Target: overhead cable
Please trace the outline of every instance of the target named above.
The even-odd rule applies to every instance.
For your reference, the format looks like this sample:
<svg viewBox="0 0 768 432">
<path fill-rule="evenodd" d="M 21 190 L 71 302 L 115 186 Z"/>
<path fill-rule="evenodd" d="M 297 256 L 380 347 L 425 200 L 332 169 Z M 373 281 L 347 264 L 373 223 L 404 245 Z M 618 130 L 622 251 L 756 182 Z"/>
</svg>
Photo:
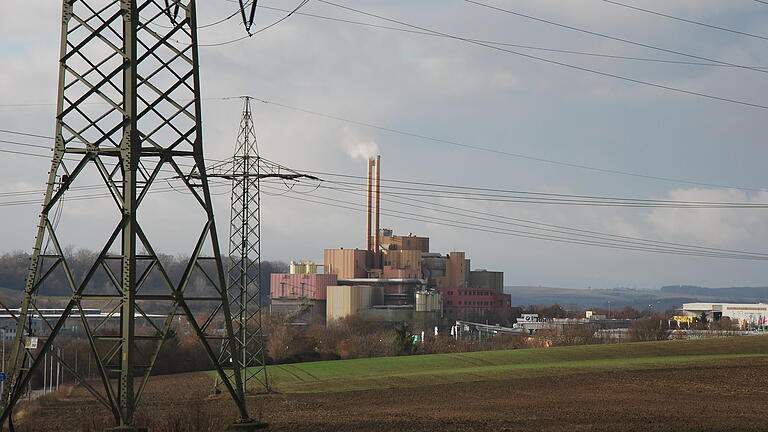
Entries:
<svg viewBox="0 0 768 432">
<path fill-rule="evenodd" d="M 645 244 L 679 246 L 687 248 L 704 249 L 713 251 L 755 255 L 768 256 L 768 254 L 728 249 L 716 248 L 680 243 L 634 237 L 601 232 L 560 225 L 544 223 L 527 219 L 515 218 L 491 213 L 483 211 L 483 212 L 421 200 L 412 200 L 404 201 L 388 198 L 380 198 L 384 202 L 390 202 L 410 208 L 417 208 L 469 218 L 473 220 L 482 220 L 544 231 L 582 235 L 593 238 L 601 238 L 618 239 L 623 241 L 628 240 Z M 362 197 L 366 194 L 338 189 L 325 183 L 320 186 L 324 189 L 334 190 Z"/>
<path fill-rule="evenodd" d="M 234 43 L 245 39 L 267 30 L 281 23 L 290 17 L 296 12 L 307 4 L 311 0 L 302 0 L 293 10 L 286 15 L 276 21 L 261 28 L 253 32 L 249 31 L 247 35 L 233 39 L 225 41 L 213 43 L 198 43 L 198 47 L 217 47 L 226 45 Z"/>
<path fill-rule="evenodd" d="M 445 33 L 397 20 L 366 12 L 353 8 L 335 3 L 325 0 L 316 0 L 320 2 L 380 19 L 406 26 L 443 35 L 450 38 L 479 46 L 539 61 L 557 65 L 598 75 L 670 91 L 739 105 L 762 109 L 768 109 L 768 105 L 756 103 L 694 91 L 648 81 L 642 80 L 567 63 L 507 49 L 502 47 L 484 43 Z M 768 73 L 768 71 L 757 69 L 752 69 L 761 72 Z M 714 60 L 703 58 L 705 60 L 712 61 Z M 464 0 L 474 3 L 472 0 Z"/>
<path fill-rule="evenodd" d="M 764 40 L 768 40 L 768 37 L 763 36 L 741 31 L 719 26 L 679 17 L 674 16 L 659 12 L 612 0 L 602 0 L 603 2 L 634 10 L 658 16 L 660 16 L 674 20 L 688 23 L 713 29 L 740 35 Z"/>
<path fill-rule="evenodd" d="M 768 208 L 768 203 L 720 202 L 649 199 L 643 199 L 612 197 L 603 197 L 579 195 L 541 193 L 529 191 L 520 191 L 509 194 L 495 194 L 460 191 L 435 190 L 382 185 L 383 193 L 395 196 L 423 197 L 475 201 L 484 201 L 498 203 L 522 203 L 614 207 L 665 208 L 684 208 L 695 209 L 699 208 L 762 209 Z M 345 182 L 331 181 L 331 183 L 347 186 L 349 190 L 362 190 L 366 184 Z"/>
<path fill-rule="evenodd" d="M 574 244 L 616 249 L 651 252 L 666 254 L 681 255 L 716 258 L 723 258 L 745 260 L 767 260 L 768 256 L 758 255 L 722 253 L 703 251 L 686 250 L 682 248 L 648 247 L 609 241 L 594 241 L 565 236 L 551 235 L 511 229 L 506 229 L 436 217 L 420 215 L 407 212 L 397 212 L 383 211 L 382 214 L 392 217 L 457 228 L 496 234 Z M 313 200 L 304 196 L 296 197 L 289 194 L 283 197 L 304 202 L 310 202 L 339 208 L 343 208 L 361 212 L 367 211 L 358 207 L 365 207 L 365 205 L 324 197 L 322 201 Z M 348 204 L 357 207 L 351 207 L 339 204 Z"/>
<path fill-rule="evenodd" d="M 553 48 L 487 40 L 467 37 L 467 39 L 478 42 L 494 45 L 558 53 L 577 55 L 610 59 L 685 65 L 716 67 L 739 67 L 719 63 L 686 61 L 666 59 L 618 55 L 590 52 Z M 433 37 L 445 38 L 446 36 L 429 32 L 377 24 L 345 19 L 304 12 L 295 12 L 296 15 L 349 24 L 373 28 Z M 262 5 L 258 6 L 262 9 L 288 13 L 290 10 Z M 766 66 L 750 66 L 756 69 L 768 69 Z"/>
<path fill-rule="evenodd" d="M 583 33 L 649 49 L 706 61 L 754 71 L 764 73 L 768 73 L 768 71 L 749 66 L 741 65 L 692 54 L 648 44 L 642 43 L 581 28 L 517 12 L 507 8 L 503 8 L 495 6 L 475 0 L 463 0 L 466 2 L 500 12 L 543 23 L 574 31 Z"/>
<path fill-rule="evenodd" d="M 581 169 L 608 174 L 621 175 L 667 182 L 719 188 L 761 192 L 768 191 L 768 189 L 757 187 L 752 187 L 688 180 L 670 177 L 658 176 L 592 166 L 543 158 L 500 150 L 462 143 L 454 141 L 396 129 L 365 122 L 288 105 L 255 97 L 251 98 L 263 103 L 308 114 L 396 134 L 454 146 L 458 147 L 544 163 Z M 344 177 L 344 174 L 333 173 L 305 170 L 305 172 L 312 172 L 318 174 L 326 174 Z M 209 98 L 209 99 L 226 100 L 234 98 L 234 97 Z M 53 139 L 51 136 L 36 135 L 42 138 Z M 43 155 L 28 154 L 37 157 L 50 157 Z M 357 178 L 360 176 L 350 175 L 346 177 Z M 209 161 L 222 162 L 218 160 L 205 159 Z M 9 133 L 14 131 L 2 130 Z M 28 132 L 15 132 L 25 134 Z"/>
</svg>

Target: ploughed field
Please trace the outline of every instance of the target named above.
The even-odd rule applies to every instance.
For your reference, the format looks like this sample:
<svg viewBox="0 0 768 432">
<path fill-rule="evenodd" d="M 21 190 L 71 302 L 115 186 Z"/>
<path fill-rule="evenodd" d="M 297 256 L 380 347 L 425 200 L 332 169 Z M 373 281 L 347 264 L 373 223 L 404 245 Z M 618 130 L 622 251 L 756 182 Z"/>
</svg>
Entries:
<svg viewBox="0 0 768 432">
<path fill-rule="evenodd" d="M 549 431 L 700 431 L 739 430 L 768 431 L 768 336 L 587 346 L 304 363 L 269 367 L 276 393 L 249 397 L 253 415 L 261 414 L 273 431 L 516 431 L 520 430 Z M 210 396 L 213 383 L 211 374 L 198 373 L 154 377 L 143 399 L 146 409 L 137 420 L 159 432 L 223 430 L 229 420 L 236 418 L 236 410 L 225 395 Z M 80 389 L 67 389 L 17 409 L 19 431 L 101 431 L 107 419 L 105 410 Z"/>
</svg>

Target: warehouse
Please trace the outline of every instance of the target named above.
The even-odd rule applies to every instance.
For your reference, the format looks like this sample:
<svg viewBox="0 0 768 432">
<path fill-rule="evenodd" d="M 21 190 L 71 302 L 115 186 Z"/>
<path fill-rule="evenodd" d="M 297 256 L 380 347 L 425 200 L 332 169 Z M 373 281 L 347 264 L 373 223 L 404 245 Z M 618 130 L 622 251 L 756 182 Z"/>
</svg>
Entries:
<svg viewBox="0 0 768 432">
<path fill-rule="evenodd" d="M 768 318 L 768 304 L 764 303 L 749 304 L 729 303 L 685 303 L 682 308 L 685 316 L 696 317 L 701 317 L 703 313 L 709 321 L 718 321 L 722 318 L 726 317 L 739 324 L 740 328 L 745 328 L 765 325 Z"/>
</svg>

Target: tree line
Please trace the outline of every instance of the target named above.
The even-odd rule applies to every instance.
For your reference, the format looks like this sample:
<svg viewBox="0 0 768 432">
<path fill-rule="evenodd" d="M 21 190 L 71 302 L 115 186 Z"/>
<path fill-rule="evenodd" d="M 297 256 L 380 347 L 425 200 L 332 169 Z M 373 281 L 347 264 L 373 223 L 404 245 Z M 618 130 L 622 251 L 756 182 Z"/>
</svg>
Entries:
<svg viewBox="0 0 768 432">
<path fill-rule="evenodd" d="M 0 287 L 12 291 L 24 291 L 31 255 L 23 250 L 0 254 Z M 85 249 L 67 248 L 64 254 L 76 283 L 82 280 L 98 256 L 96 252 Z M 71 292 L 66 273 L 59 265 L 46 279 L 39 289 L 39 295 L 55 297 L 68 296 Z M 270 289 L 270 277 L 272 273 L 288 272 L 288 264 L 281 261 L 262 261 L 260 279 L 262 304 L 268 304 Z M 171 280 L 175 283 L 179 281 L 183 274 L 189 260 L 189 256 L 160 255 L 159 259 Z M 115 288 L 110 281 L 110 276 L 107 270 L 102 268 L 97 271 L 86 289 L 90 293 L 106 293 Z M 145 293 L 167 292 L 164 279 L 158 269 L 152 269 L 141 288 Z M 208 285 L 202 272 L 193 273 L 188 285 L 189 294 L 195 294 Z M 45 259 L 42 264 L 39 274 L 43 273 L 54 264 L 54 259 Z M 203 269 L 210 274 L 215 274 L 212 263 L 200 262 Z M 119 261 L 115 259 L 110 268 L 114 274 L 119 275 Z M 140 273 L 149 265 L 148 261 L 138 263 Z M 229 263 L 228 258 L 224 258 L 225 273 Z"/>
</svg>

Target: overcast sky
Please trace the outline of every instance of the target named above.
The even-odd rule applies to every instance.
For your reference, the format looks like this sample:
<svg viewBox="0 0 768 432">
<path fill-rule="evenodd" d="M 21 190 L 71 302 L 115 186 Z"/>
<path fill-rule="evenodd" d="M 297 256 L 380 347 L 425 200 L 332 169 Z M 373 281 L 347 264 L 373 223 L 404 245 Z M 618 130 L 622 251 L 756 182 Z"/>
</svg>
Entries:
<svg viewBox="0 0 768 432">
<path fill-rule="evenodd" d="M 296 15 L 261 33 L 231 45 L 200 48 L 203 113 L 206 158 L 224 158 L 233 151 L 242 101 L 219 98 L 246 94 L 278 103 L 455 142 L 568 163 L 706 183 L 758 188 L 767 187 L 765 129 L 768 110 L 702 98 L 606 77 L 455 40 L 367 27 Z M 254 103 L 254 115 L 261 155 L 294 168 L 365 176 L 365 157 L 382 154 L 382 178 L 516 190 L 661 199 L 768 202 L 768 193 L 701 186 L 605 173 L 469 149 L 397 134 L 267 104 Z M 764 262 L 674 256 L 606 249 L 498 235 L 383 216 L 381 224 L 398 232 L 430 236 L 434 252 L 466 251 L 474 267 L 504 270 L 506 284 L 606 288 L 617 287 L 655 288 L 667 284 L 697 284 L 711 286 L 768 284 Z M 764 210 L 662 209 L 627 209 L 427 200 L 488 213 L 617 234 L 713 247 L 768 252 L 768 220 Z M 1 0 L 0 9 L 0 129 L 52 135 L 55 102 L 61 1 L 50 0 Z M 635 11 L 599 0 L 482 0 L 521 13 L 630 40 L 740 65 L 768 66 L 768 40 L 725 32 Z M 513 44 L 623 56 L 702 62 L 561 28 L 455 0 L 385 1 L 339 0 L 341 4 L 458 36 Z M 361 196 L 299 186 L 304 195 L 293 192 L 263 198 L 263 255 L 265 259 L 322 259 L 322 248 L 364 247 L 364 217 L 359 213 L 288 198 L 324 197 L 365 203 Z M 768 75 L 749 69 L 624 60 L 511 48 L 518 52 L 643 81 L 758 104 L 767 104 Z M 768 37 L 768 6 L 751 0 L 625 0 L 629 3 L 672 15 Z M 192 225 L 184 216 L 181 194 L 170 193 L 142 212 L 168 254 L 189 252 Z M 61 227 L 67 245 L 96 249 L 103 240 L 98 232 L 113 211 L 106 200 L 64 203 Z M 0 152 L 0 193 L 42 189 L 50 161 Z M 31 250 L 39 205 L 0 206 L 0 251 Z M 301 12 L 385 25 L 389 23 L 312 0 Z M 226 41 L 244 34 L 236 19 L 199 31 L 201 44 Z M 215 22 L 237 10 L 234 2 L 223 0 L 200 1 L 199 23 Z M 219 187 L 215 210 L 222 239 L 227 239 L 229 196 Z M 259 8 L 255 28 L 262 28 L 286 14 Z M 292 10 L 299 0 L 260 0 L 259 5 Z M 46 140 L 0 133 L 0 139 L 48 145 Z M 395 210 L 445 218 L 440 213 L 384 205 Z M 0 149 L 48 153 L 2 143 Z M 0 195 L 0 202 L 16 199 Z"/>
</svg>

